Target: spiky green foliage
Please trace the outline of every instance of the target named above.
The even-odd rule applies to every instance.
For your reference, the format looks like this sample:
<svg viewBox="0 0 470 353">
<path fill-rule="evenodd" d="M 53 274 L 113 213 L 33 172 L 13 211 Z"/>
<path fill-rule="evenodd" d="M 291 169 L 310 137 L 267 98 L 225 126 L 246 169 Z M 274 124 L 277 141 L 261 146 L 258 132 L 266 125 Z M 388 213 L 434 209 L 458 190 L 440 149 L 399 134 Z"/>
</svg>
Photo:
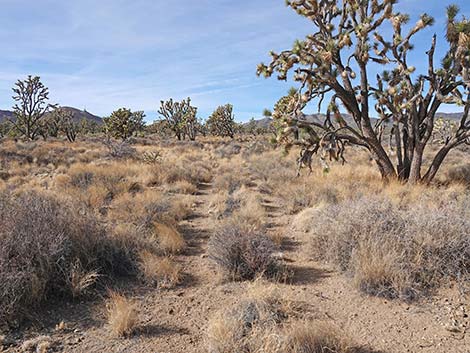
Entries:
<svg viewBox="0 0 470 353">
<path fill-rule="evenodd" d="M 47 87 L 45 87 L 38 76 L 34 76 L 29 75 L 26 80 L 18 80 L 12 90 L 14 91 L 13 99 L 17 102 L 13 107 L 14 118 L 11 122 L 16 130 L 30 140 L 34 140 L 40 133 L 42 128 L 43 128 L 42 121 L 46 114 L 50 109 L 56 106 L 48 103 L 49 97 L 49 91 Z"/>
<path fill-rule="evenodd" d="M 172 99 L 165 101 L 161 101 L 161 105 L 158 112 L 166 122 L 167 126 L 173 131 L 178 140 L 182 140 L 187 136 L 192 140 L 196 138 L 198 124 L 196 114 L 197 116 L 197 108 L 191 105 L 191 100 L 189 97 L 181 102 L 177 102 Z"/>
<path fill-rule="evenodd" d="M 210 133 L 217 136 L 234 138 L 236 125 L 234 119 L 233 111 L 233 107 L 230 103 L 217 108 L 208 119 L 206 123 Z"/>
<path fill-rule="evenodd" d="M 428 69 L 422 74 L 416 74 L 416 68 L 409 64 L 408 54 L 413 48 L 412 40 L 416 34 L 435 23 L 431 16 L 423 14 L 414 25 L 409 25 L 410 17 L 395 10 L 397 0 L 350 0 L 341 2 L 317 0 L 291 0 L 286 3 L 300 15 L 312 21 L 314 32 L 302 40 L 296 41 L 292 49 L 270 53 L 272 59 L 269 64 L 259 64 L 257 73 L 269 78 L 276 73 L 279 80 L 287 80 L 290 73 L 299 86 L 296 100 L 280 102 L 293 105 L 287 112 L 288 118 L 284 118 L 281 140 L 302 145 L 309 151 L 323 149 L 323 144 L 331 150 L 331 140 L 338 146 L 354 145 L 361 146 L 370 152 L 384 178 L 398 178 L 412 182 L 431 182 L 445 157 L 452 148 L 469 141 L 470 135 L 470 124 L 468 117 L 470 106 L 470 74 L 470 28 L 467 20 L 455 21 L 459 9 L 454 6 L 448 8 L 449 21 L 447 31 L 449 46 L 443 69 L 436 69 L 434 55 L 437 43 L 436 37 L 432 38 L 431 47 L 427 54 Z M 456 104 L 464 107 L 464 116 L 461 121 L 460 127 L 436 155 L 426 173 L 422 176 L 423 154 L 434 128 L 436 112 L 442 104 Z M 328 99 L 326 117 L 323 121 L 306 121 L 303 111 L 310 102 L 317 101 L 320 107 L 324 99 Z M 392 123 L 390 139 L 384 137 L 386 123 Z M 351 121 L 345 121 L 339 112 L 342 107 L 351 117 Z M 301 129 L 310 135 L 306 140 L 300 142 L 299 133 Z M 381 66 L 386 71 L 374 79 L 371 75 L 381 71 Z M 376 123 L 372 117 L 377 114 L 380 118 Z M 385 145 L 386 141 L 392 141 L 390 148 Z M 287 135 L 295 135 L 292 140 Z"/>
<path fill-rule="evenodd" d="M 123 140 L 127 140 L 130 137 L 135 133 L 143 130 L 145 124 L 143 120 L 145 116 L 144 111 L 139 111 L 133 112 L 129 109 L 124 108 L 120 108 L 112 113 L 110 117 L 104 118 L 104 128 L 106 133 L 111 136 L 115 138 L 119 138 Z"/>
</svg>

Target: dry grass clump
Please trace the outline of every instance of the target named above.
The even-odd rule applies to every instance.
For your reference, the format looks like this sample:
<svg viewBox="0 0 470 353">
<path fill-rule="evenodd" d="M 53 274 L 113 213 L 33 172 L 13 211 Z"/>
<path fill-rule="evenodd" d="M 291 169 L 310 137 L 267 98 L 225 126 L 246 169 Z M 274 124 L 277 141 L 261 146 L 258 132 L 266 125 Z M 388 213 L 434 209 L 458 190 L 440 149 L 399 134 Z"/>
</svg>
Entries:
<svg viewBox="0 0 470 353">
<path fill-rule="evenodd" d="M 447 174 L 446 176 L 448 181 L 460 183 L 467 185 L 470 185 L 470 164 L 466 164 L 462 165 L 454 166 L 448 169 Z"/>
<path fill-rule="evenodd" d="M 148 251 L 143 251 L 140 255 L 140 264 L 141 272 L 146 282 L 152 285 L 157 285 L 161 288 L 171 288 L 177 285 L 181 281 L 182 275 L 182 267 L 173 260 L 171 258 L 158 256 Z"/>
<path fill-rule="evenodd" d="M 0 289 L 0 321 L 7 322 L 12 318 L 18 319 L 32 308 L 38 305 L 47 297 L 65 295 L 77 295 L 93 284 L 99 273 L 111 278 L 118 275 L 131 273 L 135 268 L 133 260 L 120 244 L 107 235 L 106 231 L 93 216 L 71 203 L 56 200 L 50 196 L 33 192 L 15 195 L 3 191 L 0 195 L 0 218 L 2 222 L 0 229 L 0 281 L 2 285 Z"/>
<path fill-rule="evenodd" d="M 283 299 L 271 290 L 259 290 L 257 285 L 248 292 L 247 298 L 236 304 L 222 310 L 209 321 L 207 332 L 207 344 L 209 353 L 259 353 L 263 352 L 276 353 L 324 353 L 328 352 L 347 353 L 365 353 L 370 351 L 356 345 L 346 334 L 329 324 L 314 321 L 306 322 L 294 322 L 287 324 L 295 315 L 288 300 Z"/>
<path fill-rule="evenodd" d="M 52 343 L 51 337 L 47 336 L 39 336 L 34 338 L 24 341 L 20 348 L 22 353 L 23 352 L 30 352 L 43 353 L 47 353 L 52 346 L 53 341 Z"/>
<path fill-rule="evenodd" d="M 154 223 L 154 228 L 158 241 L 159 247 L 164 253 L 169 254 L 177 254 L 182 252 L 186 246 L 186 243 L 183 237 L 178 231 L 175 227 L 169 225 L 158 223 Z"/>
<path fill-rule="evenodd" d="M 252 231 L 247 230 L 238 225 L 230 223 L 226 223 L 220 227 L 210 238 L 208 246 L 208 255 L 214 262 L 225 276 L 233 280 L 252 280 L 258 277 L 275 278 L 279 278 L 284 275 L 284 269 L 282 265 L 274 256 L 276 247 L 272 240 L 266 235 Z"/>
<path fill-rule="evenodd" d="M 261 230 L 265 227 L 266 211 L 262 204 L 262 199 L 261 195 L 250 190 L 244 186 L 242 187 L 231 192 L 218 192 L 212 196 L 210 204 L 210 212 L 217 219 L 224 219 L 236 224 L 242 224 L 245 228 Z"/>
<path fill-rule="evenodd" d="M 195 194 L 198 190 L 197 186 L 185 180 L 181 180 L 167 186 L 167 190 L 171 193 L 190 194 Z"/>
<path fill-rule="evenodd" d="M 262 348 L 267 346 L 268 341 L 267 337 L 276 327 L 280 323 L 287 318 L 287 313 L 282 305 L 282 301 L 278 298 L 272 297 L 249 297 L 235 305 L 216 314 L 209 322 L 207 333 L 207 343 L 209 352 L 214 353 L 228 353 L 237 352 L 241 353 L 260 352 Z M 277 352 L 274 350 L 266 350 L 270 352 Z"/>
<path fill-rule="evenodd" d="M 139 228 L 144 235 L 153 233 L 154 229 L 154 222 L 163 223 L 175 227 L 179 221 L 187 218 L 192 212 L 191 203 L 187 196 L 179 195 L 174 197 L 170 197 L 156 190 L 148 190 L 134 195 L 130 194 L 125 194 L 120 196 L 111 202 L 107 214 L 107 220 L 117 224 L 128 223 L 132 224 Z"/>
<path fill-rule="evenodd" d="M 385 196 L 364 198 L 312 210 L 309 229 L 312 239 L 314 252 L 317 257 L 337 265 L 339 269 L 351 274 L 358 288 L 368 294 L 396 298 L 413 299 L 425 294 L 448 279 L 463 280 L 470 280 L 470 239 L 467 234 L 470 227 L 470 199 L 442 201 L 436 194 L 437 203 L 433 198 L 423 197 L 414 203 L 397 207 L 396 203 Z"/>
<path fill-rule="evenodd" d="M 109 299 L 106 305 L 107 309 L 107 315 L 109 327 L 112 334 L 118 337 L 127 337 L 133 334 L 136 329 L 139 322 L 139 309 L 137 304 L 132 300 L 116 292 L 109 292 Z"/>
<path fill-rule="evenodd" d="M 98 164 L 84 164 L 80 163 L 74 164 L 66 171 L 66 174 L 60 174 L 55 177 L 55 186 L 65 194 L 76 200 L 82 201 L 85 206 L 94 209 L 99 209 L 110 204 L 113 200 L 124 194 L 134 194 L 142 190 L 140 183 L 140 170 L 139 165 L 135 164 L 120 162 L 107 162 Z"/>
<path fill-rule="evenodd" d="M 151 185 L 155 185 L 172 184 L 184 181 L 193 185 L 196 186 L 201 183 L 209 183 L 212 179 L 212 172 L 209 163 L 205 162 L 206 156 L 198 154 L 190 158 L 191 155 L 181 156 L 172 151 L 172 155 L 168 156 L 160 164 L 152 166 L 152 176 L 148 182 Z"/>
<path fill-rule="evenodd" d="M 332 325 L 324 323 L 310 322 L 292 324 L 285 334 L 286 337 L 283 343 L 282 353 L 324 353 L 328 352 L 343 353 L 365 353 L 370 351 L 359 347 L 353 343 L 351 339 Z"/>
</svg>

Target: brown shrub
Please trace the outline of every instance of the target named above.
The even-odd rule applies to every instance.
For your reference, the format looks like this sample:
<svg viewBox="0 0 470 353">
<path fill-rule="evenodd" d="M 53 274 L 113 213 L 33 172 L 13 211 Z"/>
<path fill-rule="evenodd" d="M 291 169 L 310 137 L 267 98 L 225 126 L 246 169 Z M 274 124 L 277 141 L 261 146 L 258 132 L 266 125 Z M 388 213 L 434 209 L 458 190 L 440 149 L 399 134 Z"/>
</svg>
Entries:
<svg viewBox="0 0 470 353">
<path fill-rule="evenodd" d="M 181 266 L 171 259 L 166 257 L 160 257 L 148 251 L 143 251 L 140 255 L 140 268 L 143 276 L 146 282 L 153 285 L 157 285 L 161 288 L 172 288 L 180 282 L 182 274 L 182 270 Z"/>
<path fill-rule="evenodd" d="M 447 173 L 447 180 L 454 182 L 461 183 L 466 185 L 470 185 L 470 164 L 466 164 L 462 165 L 454 166 L 450 168 L 449 169 Z"/>
<path fill-rule="evenodd" d="M 154 227 L 158 240 L 159 246 L 162 251 L 167 254 L 176 254 L 180 253 L 185 249 L 186 243 L 183 237 L 176 228 L 165 224 L 158 223 L 154 223 Z"/>
<path fill-rule="evenodd" d="M 70 203 L 60 202 L 49 196 L 32 192 L 25 194 L 13 195 L 4 191 L 0 196 L 0 280 L 2 284 L 0 291 L 0 321 L 7 321 L 14 316 L 17 320 L 25 312 L 42 302 L 46 296 L 76 294 L 79 287 L 89 287 L 89 279 L 96 270 L 108 277 L 131 273 L 135 267 L 134 262 L 122 248 L 113 239 L 108 237 L 104 228 L 89 214 Z M 75 266 L 80 263 L 80 274 Z"/>
<path fill-rule="evenodd" d="M 248 231 L 234 224 L 227 223 L 219 228 L 210 238 L 208 246 L 208 255 L 218 266 L 224 275 L 234 280 L 252 280 L 258 277 L 276 278 L 283 275 L 283 267 L 273 255 L 275 253 L 276 247 L 270 238 L 263 234 Z"/>
<path fill-rule="evenodd" d="M 311 322 L 306 322 L 304 323 L 297 323 L 293 325 L 287 330 L 285 346 L 282 352 L 289 353 L 323 353 L 327 352 L 344 353 L 365 353 L 366 351 L 353 344 L 351 339 L 332 325 L 323 323 Z"/>
<path fill-rule="evenodd" d="M 272 296 L 265 297 L 249 297 L 243 300 L 239 303 L 227 309 L 222 310 L 209 321 L 207 333 L 207 343 L 209 352 L 214 353 L 229 353 L 236 352 L 245 353 L 262 351 L 261 348 L 267 346 L 268 340 L 268 336 L 275 329 L 277 325 L 287 318 L 288 313 L 284 311 L 283 303 L 279 298 Z M 282 352 L 275 350 L 266 350 L 271 353 Z"/>
<path fill-rule="evenodd" d="M 470 225 L 469 199 L 437 202 L 424 196 L 413 204 L 409 204 L 398 207 L 386 197 L 371 197 L 316 209 L 311 214 L 309 230 L 312 237 L 314 252 L 317 257 L 337 265 L 339 269 L 351 274 L 359 288 L 369 294 L 397 298 L 413 299 L 440 285 L 442 281 L 451 279 L 466 281 L 470 279 L 470 240 L 468 236 Z"/>
<path fill-rule="evenodd" d="M 108 322 L 112 334 L 118 337 L 126 337 L 132 335 L 137 327 L 139 318 L 138 305 L 132 300 L 127 298 L 120 294 L 114 292 L 110 292 L 108 301 L 106 305 L 107 306 Z"/>
</svg>

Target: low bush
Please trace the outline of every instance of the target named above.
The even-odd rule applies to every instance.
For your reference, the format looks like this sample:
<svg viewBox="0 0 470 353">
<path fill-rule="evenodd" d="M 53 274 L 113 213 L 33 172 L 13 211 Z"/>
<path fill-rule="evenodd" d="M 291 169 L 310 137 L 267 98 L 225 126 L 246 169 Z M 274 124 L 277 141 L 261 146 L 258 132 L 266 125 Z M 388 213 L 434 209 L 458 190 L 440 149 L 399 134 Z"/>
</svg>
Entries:
<svg viewBox="0 0 470 353">
<path fill-rule="evenodd" d="M 282 352 L 291 353 L 324 353 L 328 352 L 343 353 L 369 353 L 372 351 L 359 347 L 352 343 L 352 340 L 342 332 L 331 325 L 323 323 L 311 322 L 306 322 L 304 323 L 297 323 L 291 326 L 287 331 Z"/>
<path fill-rule="evenodd" d="M 143 277 L 148 284 L 156 285 L 160 288 L 172 288 L 180 282 L 182 275 L 182 270 L 181 266 L 173 260 L 167 257 L 161 257 L 144 250 L 140 255 L 140 266 Z"/>
<path fill-rule="evenodd" d="M 51 295 L 76 296 L 92 285 L 97 278 L 107 278 L 130 273 L 135 269 L 135 264 L 127 251 L 121 247 L 117 241 L 107 235 L 106 231 L 94 217 L 70 203 L 61 202 L 47 195 L 33 192 L 16 195 L 6 192 L 1 192 L 0 197 L 0 279 L 2 285 L 0 289 L 0 321 L 7 322 L 13 317 L 17 319 Z"/>
<path fill-rule="evenodd" d="M 461 183 L 470 186 L 470 164 L 466 164 L 462 165 L 454 166 L 450 168 L 449 169 L 447 173 L 447 178 L 449 181 Z"/>
<path fill-rule="evenodd" d="M 444 280 L 470 280 L 470 239 L 467 234 L 470 227 L 470 200 L 436 201 L 424 197 L 415 203 L 398 207 L 389 199 L 383 196 L 366 198 L 318 208 L 311 213 L 311 218 L 308 229 L 312 236 L 314 252 L 317 258 L 328 261 L 336 265 L 339 269 L 352 275 L 357 286 L 367 294 L 396 298 L 413 299 L 425 294 L 438 287 Z"/>
<path fill-rule="evenodd" d="M 267 348 L 268 336 L 275 329 L 277 324 L 279 324 L 287 318 L 287 314 L 283 309 L 282 302 L 275 297 L 257 298 L 248 297 L 235 305 L 223 310 L 213 317 L 209 322 L 207 333 L 207 343 L 209 352 L 214 353 L 230 353 L 235 352 L 243 353 L 267 351 L 272 353 L 279 352 L 278 350 L 261 350 L 262 347 Z"/>
<path fill-rule="evenodd" d="M 137 304 L 133 301 L 120 294 L 114 292 L 110 292 L 107 304 L 108 323 L 112 334 L 118 337 L 126 337 L 132 335 L 136 329 L 138 324 L 139 313 Z"/>
<path fill-rule="evenodd" d="M 211 236 L 208 246 L 208 255 L 218 266 L 224 275 L 234 280 L 252 280 L 259 277 L 275 278 L 282 275 L 284 269 L 277 259 L 273 256 L 276 250 L 276 246 L 270 238 L 265 235 L 244 229 L 234 224 L 227 223 L 222 226 Z"/>
</svg>

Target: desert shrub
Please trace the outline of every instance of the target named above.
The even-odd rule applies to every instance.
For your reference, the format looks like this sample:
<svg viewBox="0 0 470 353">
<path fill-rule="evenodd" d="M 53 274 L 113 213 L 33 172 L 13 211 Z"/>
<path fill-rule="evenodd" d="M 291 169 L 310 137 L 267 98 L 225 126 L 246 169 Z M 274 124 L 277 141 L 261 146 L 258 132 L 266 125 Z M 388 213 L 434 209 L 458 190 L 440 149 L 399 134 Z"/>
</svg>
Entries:
<svg viewBox="0 0 470 353">
<path fill-rule="evenodd" d="M 208 255 L 218 266 L 224 275 L 234 280 L 252 280 L 258 277 L 264 276 L 270 278 L 274 278 L 281 275 L 283 271 L 282 266 L 274 256 L 276 248 L 271 239 L 265 235 L 244 229 L 234 224 L 228 223 L 223 225 L 211 236 L 208 246 Z"/>
<path fill-rule="evenodd" d="M 153 226 L 154 226 L 154 230 L 158 239 L 159 248 L 166 254 L 176 254 L 180 253 L 185 249 L 186 243 L 183 237 L 180 233 L 175 227 L 160 223 L 155 222 Z"/>
<path fill-rule="evenodd" d="M 178 181 L 172 184 L 168 185 L 167 189 L 170 193 L 189 194 L 195 194 L 197 191 L 197 186 L 185 180 L 181 180 L 183 181 Z"/>
<path fill-rule="evenodd" d="M 138 158 L 136 149 L 126 142 L 117 142 L 109 140 L 105 142 L 105 145 L 108 151 L 108 157 L 114 159 L 136 159 Z"/>
<path fill-rule="evenodd" d="M 268 340 L 268 336 L 275 329 L 277 324 L 279 324 L 287 318 L 288 314 L 284 309 L 282 301 L 275 297 L 268 296 L 264 298 L 249 297 L 229 308 L 221 311 L 209 321 L 207 333 L 207 343 L 209 352 L 214 353 L 229 353 L 236 352 L 245 353 L 261 351 L 262 346 L 266 348 Z M 266 350 L 270 352 L 281 352 L 277 350 Z"/>
<path fill-rule="evenodd" d="M 450 181 L 461 183 L 468 185 L 470 185 L 470 164 L 466 164 L 462 165 L 454 166 L 450 168 L 449 169 L 447 173 L 447 179 Z"/>
<path fill-rule="evenodd" d="M 0 280 L 2 284 L 0 291 L 0 321 L 7 321 L 13 317 L 19 317 L 51 295 L 77 295 L 80 291 L 89 287 L 90 281 L 94 281 L 99 273 L 107 278 L 132 272 L 135 267 L 127 252 L 112 238 L 108 237 L 105 229 L 91 215 L 69 203 L 60 202 L 52 197 L 33 192 L 18 195 L 2 192 L 0 196 Z"/>
<path fill-rule="evenodd" d="M 317 257 L 335 264 L 339 269 L 352 275 L 358 288 L 368 294 L 396 298 L 413 299 L 425 294 L 440 285 L 443 280 L 470 280 L 470 239 L 468 235 L 470 224 L 469 199 L 437 202 L 425 198 L 398 208 L 389 198 L 383 196 L 366 198 L 318 208 L 312 212 L 309 229 L 312 239 L 314 252 Z"/>
<path fill-rule="evenodd" d="M 297 323 L 290 326 L 286 333 L 282 352 L 289 353 L 324 353 L 328 352 L 343 353 L 365 353 L 371 351 L 353 344 L 351 339 L 342 332 L 331 325 L 325 323 L 311 322 L 306 322 L 304 323 Z"/>
<path fill-rule="evenodd" d="M 206 183 L 212 181 L 212 174 L 209 166 L 205 163 L 201 161 L 196 162 L 187 160 L 180 160 L 176 163 L 166 163 L 158 167 L 161 169 L 157 172 L 163 173 L 163 182 L 170 184 L 178 182 L 183 181 L 196 185 L 200 183 Z"/>
<path fill-rule="evenodd" d="M 182 275 L 182 269 L 180 265 L 170 258 L 158 256 L 148 251 L 143 251 L 140 255 L 140 267 L 143 278 L 149 284 L 156 285 L 160 288 L 172 288 L 180 282 Z"/>
<path fill-rule="evenodd" d="M 296 313 L 291 310 L 289 303 L 272 295 L 264 295 L 260 297 L 253 297 L 249 294 L 247 298 L 236 304 L 220 312 L 209 321 L 206 340 L 209 353 L 244 353 L 259 352 L 282 353 L 324 353 L 328 352 L 343 353 L 370 353 L 373 351 L 355 344 L 347 334 L 330 324 L 315 321 L 301 322 L 294 321 L 285 327 L 286 320 L 294 318 Z"/>
<path fill-rule="evenodd" d="M 118 293 L 110 292 L 108 301 L 106 304 L 107 308 L 108 322 L 110 330 L 116 337 L 124 337 L 132 335 L 137 328 L 139 316 L 139 312 L 137 304 L 132 300 Z"/>
</svg>

